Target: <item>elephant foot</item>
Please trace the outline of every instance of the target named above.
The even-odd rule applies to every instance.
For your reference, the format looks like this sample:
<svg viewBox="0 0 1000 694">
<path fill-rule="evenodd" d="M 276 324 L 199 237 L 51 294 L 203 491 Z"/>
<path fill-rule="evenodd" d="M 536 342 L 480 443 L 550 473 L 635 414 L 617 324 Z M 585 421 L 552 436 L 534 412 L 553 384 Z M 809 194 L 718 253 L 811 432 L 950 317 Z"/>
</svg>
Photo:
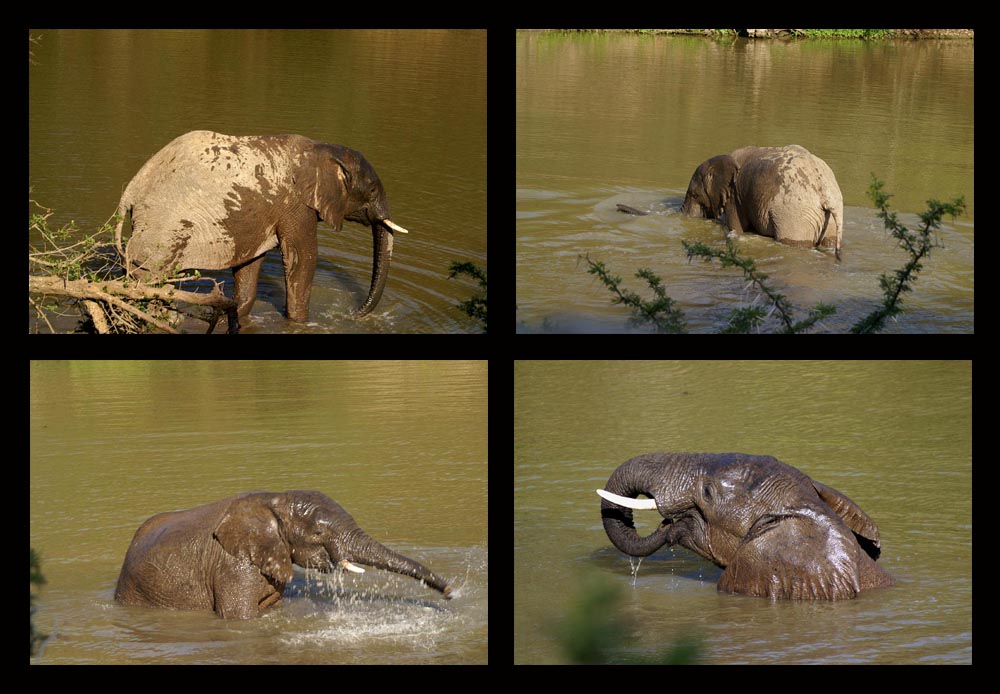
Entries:
<svg viewBox="0 0 1000 694">
<path fill-rule="evenodd" d="M 617 206 L 618 211 L 628 214 L 638 216 L 645 216 L 650 213 L 642 211 L 630 206 L 618 203 Z"/>
</svg>

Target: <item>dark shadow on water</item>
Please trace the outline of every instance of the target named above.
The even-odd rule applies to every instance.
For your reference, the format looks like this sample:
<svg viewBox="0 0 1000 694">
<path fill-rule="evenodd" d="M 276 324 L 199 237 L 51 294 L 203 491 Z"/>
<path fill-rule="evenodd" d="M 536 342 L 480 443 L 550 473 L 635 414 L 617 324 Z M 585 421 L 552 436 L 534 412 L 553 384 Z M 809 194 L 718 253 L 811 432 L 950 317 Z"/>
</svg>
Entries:
<svg viewBox="0 0 1000 694">
<path fill-rule="evenodd" d="M 638 571 L 640 576 L 659 575 L 678 577 L 704 582 L 718 582 L 724 569 L 683 548 L 660 549 L 650 556 L 642 558 Z M 630 558 L 612 546 L 609 546 L 592 551 L 589 558 L 596 566 L 609 572 L 631 574 Z M 638 558 L 632 558 L 632 564 L 638 563 Z"/>
</svg>

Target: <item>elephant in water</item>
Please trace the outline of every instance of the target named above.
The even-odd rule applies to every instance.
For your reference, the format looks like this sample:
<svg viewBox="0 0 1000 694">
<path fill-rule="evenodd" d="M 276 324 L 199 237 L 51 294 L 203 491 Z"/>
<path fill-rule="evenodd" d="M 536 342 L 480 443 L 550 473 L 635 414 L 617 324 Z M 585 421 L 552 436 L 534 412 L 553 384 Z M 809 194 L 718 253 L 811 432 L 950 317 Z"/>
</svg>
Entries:
<svg viewBox="0 0 1000 694">
<path fill-rule="evenodd" d="M 824 161 L 797 144 L 784 147 L 746 147 L 708 159 L 697 168 L 690 181 L 681 210 L 686 215 L 723 221 L 734 232 L 756 232 L 790 245 L 833 248 L 840 259 L 844 219 L 842 194 L 833 172 Z M 618 209 L 629 214 L 646 214 L 639 210 L 619 203 Z"/>
<path fill-rule="evenodd" d="M 744 147 L 729 154 L 714 157 L 701 164 L 692 176 L 681 211 L 692 216 L 715 218 L 723 217 L 731 230 L 742 233 L 752 231 L 794 245 L 834 247 L 837 259 L 840 255 L 843 227 L 843 201 L 840 189 L 833 172 L 825 162 L 797 144 L 784 147 Z"/>
<path fill-rule="evenodd" d="M 233 270 L 239 317 L 249 315 L 256 298 L 258 277 L 266 251 L 280 245 L 286 280 L 286 315 L 293 321 L 307 321 L 310 292 L 318 256 L 317 223 L 320 217 L 339 232 L 345 220 L 371 226 L 373 237 L 373 274 L 367 298 L 355 315 L 360 318 L 374 309 L 382 295 L 390 265 L 394 232 L 408 232 L 390 220 L 390 208 L 381 182 L 372 165 L 359 152 L 343 146 L 317 142 L 300 135 L 279 135 L 234 137 L 208 131 L 194 131 L 178 137 L 150 158 L 126 187 L 119 204 L 116 243 L 130 272 L 160 280 L 182 269 Z M 131 212 L 132 234 L 124 251 L 121 242 L 125 217 Z"/>
<path fill-rule="evenodd" d="M 285 585 L 292 580 L 293 564 L 327 573 L 339 568 L 355 572 L 364 572 L 355 562 L 416 578 L 450 598 L 452 590 L 445 580 L 417 562 L 394 552 L 367 535 L 340 505 L 317 491 L 291 491 L 283 493 L 249 492 L 188 510 L 163 513 L 152 517 L 139 527 L 127 551 L 114 596 L 120 604 L 198 610 L 214 610 L 220 617 L 242 619 L 254 617 L 281 600 Z"/>
<path fill-rule="evenodd" d="M 734 453 L 721 454 L 653 453 L 632 458 L 616 468 L 603 490 L 599 490 L 603 523 L 607 535 L 619 550 L 633 556 L 648 556 L 664 545 L 680 544 L 724 568 L 718 591 L 779 599 L 848 599 L 862 591 L 892 585 L 892 579 L 875 561 L 880 555 L 879 531 L 875 523 L 843 493 L 815 481 L 798 470 L 771 457 Z M 632 509 L 657 510 L 664 519 L 659 527 L 647 537 L 639 537 L 633 522 Z M 641 493 L 651 499 L 635 499 Z"/>
</svg>

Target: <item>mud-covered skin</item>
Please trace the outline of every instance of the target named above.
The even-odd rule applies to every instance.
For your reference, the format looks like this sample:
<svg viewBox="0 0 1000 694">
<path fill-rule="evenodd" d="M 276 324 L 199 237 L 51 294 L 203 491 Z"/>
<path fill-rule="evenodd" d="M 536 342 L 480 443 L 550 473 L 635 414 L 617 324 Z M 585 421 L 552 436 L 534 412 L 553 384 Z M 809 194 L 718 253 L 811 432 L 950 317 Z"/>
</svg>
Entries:
<svg viewBox="0 0 1000 694">
<path fill-rule="evenodd" d="M 784 147 L 744 147 L 729 154 L 713 157 L 700 165 L 692 176 L 682 207 L 684 213 L 693 216 L 722 220 L 735 232 L 753 232 L 772 237 L 784 243 L 799 246 L 818 246 L 834 248 L 839 258 L 843 232 L 843 201 L 840 189 L 833 172 L 825 162 L 797 144 Z"/>
<path fill-rule="evenodd" d="M 213 610 L 223 618 L 250 619 L 280 601 L 286 584 L 292 579 L 292 564 L 329 573 L 339 567 L 353 571 L 362 571 L 354 564 L 364 564 L 416 578 L 450 598 L 451 590 L 445 580 L 417 562 L 387 548 L 366 534 L 339 504 L 319 492 L 293 491 L 282 493 L 250 492 L 187 510 L 157 514 L 142 524 L 135 534 L 124 559 L 114 597 L 120 604 L 195 610 Z"/>
<path fill-rule="evenodd" d="M 848 599 L 865 590 L 891 585 L 892 579 L 875 561 L 881 553 L 878 526 L 846 495 L 769 456 L 741 454 L 652 453 L 630 459 L 616 469 L 603 490 L 619 497 L 615 500 L 602 499 L 601 512 L 606 533 L 618 550 L 633 556 L 648 556 L 664 545 L 680 544 L 724 568 L 718 587 L 718 591 L 781 599 Z M 633 523 L 633 512 L 639 493 L 651 497 L 664 521 L 649 535 L 640 538 Z"/>
<path fill-rule="evenodd" d="M 131 272 L 160 278 L 185 269 L 219 270 L 233 268 L 236 287 L 235 293 L 241 317 L 249 313 L 256 297 L 256 284 L 264 253 L 280 245 L 285 270 L 287 314 L 293 320 L 306 320 L 318 249 L 316 230 L 320 217 L 339 232 L 345 219 L 371 226 L 373 235 L 373 281 L 358 317 L 375 308 L 383 291 L 391 261 L 392 231 L 406 231 L 392 223 L 388 201 L 376 171 L 361 153 L 343 146 L 317 142 L 300 135 L 279 135 L 234 137 L 208 131 L 194 131 L 178 137 L 150 158 L 127 186 L 120 201 L 116 241 L 120 250 L 125 215 L 131 212 L 132 233 L 124 252 Z"/>
</svg>

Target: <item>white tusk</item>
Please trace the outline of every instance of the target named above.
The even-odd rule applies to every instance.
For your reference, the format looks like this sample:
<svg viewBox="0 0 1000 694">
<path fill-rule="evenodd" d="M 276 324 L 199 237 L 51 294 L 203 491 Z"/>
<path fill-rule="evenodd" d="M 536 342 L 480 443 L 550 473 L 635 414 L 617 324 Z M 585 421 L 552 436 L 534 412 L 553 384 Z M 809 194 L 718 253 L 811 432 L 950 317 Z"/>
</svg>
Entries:
<svg viewBox="0 0 1000 694">
<path fill-rule="evenodd" d="M 382 220 L 385 225 L 395 232 L 405 233 L 409 233 L 408 230 L 396 224 L 388 219 Z"/>
<path fill-rule="evenodd" d="M 348 571 L 358 573 L 364 573 L 365 569 L 354 564 L 345 559 L 344 559 L 339 562 L 341 567 Z"/>
<path fill-rule="evenodd" d="M 640 510 L 654 510 L 657 508 L 655 499 L 638 499 L 620 496 L 602 489 L 595 490 L 599 496 L 615 504 L 629 508 Z"/>
</svg>

